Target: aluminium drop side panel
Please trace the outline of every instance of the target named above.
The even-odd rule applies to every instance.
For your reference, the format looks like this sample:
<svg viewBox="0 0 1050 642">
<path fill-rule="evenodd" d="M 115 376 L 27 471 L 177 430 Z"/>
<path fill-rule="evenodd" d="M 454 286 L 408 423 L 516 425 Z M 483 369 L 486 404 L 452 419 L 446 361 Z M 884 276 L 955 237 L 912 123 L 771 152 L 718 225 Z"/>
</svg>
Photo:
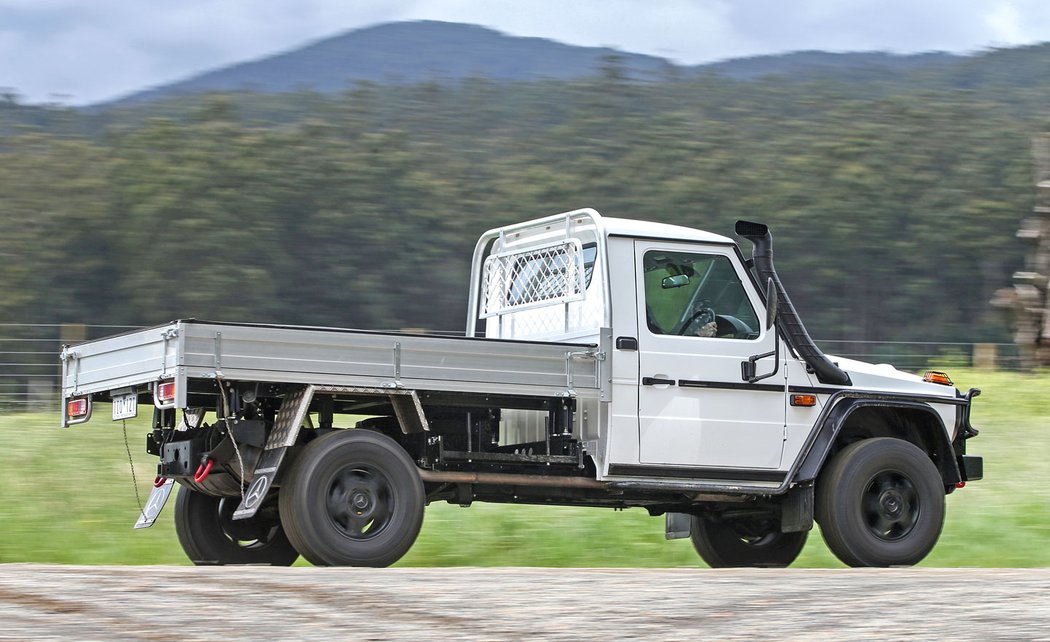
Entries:
<svg viewBox="0 0 1050 642">
<path fill-rule="evenodd" d="M 585 345 L 390 334 L 331 329 L 191 322 L 180 325 L 180 339 L 185 345 L 179 364 L 189 377 L 210 377 L 217 371 L 226 379 L 324 385 L 375 386 L 442 391 L 555 396 L 577 393 L 589 396 L 599 395 L 601 362 L 593 358 L 569 355 L 588 352 L 592 346 Z"/>
<path fill-rule="evenodd" d="M 167 324 L 70 346 L 63 351 L 63 372 L 62 389 L 63 399 L 73 396 L 103 392 L 146 383 L 176 376 L 178 345 L 175 334 L 179 324 Z"/>
<path fill-rule="evenodd" d="M 556 397 L 607 398 L 608 386 L 602 380 L 603 362 L 594 358 L 592 345 L 390 334 L 330 329 L 181 321 L 75 345 L 63 351 L 63 398 L 147 384 L 164 378 L 176 381 L 176 407 L 186 406 L 186 379 L 222 377 L 229 380 L 278 382 L 283 383 L 397 388 L 458 392 Z M 602 337 L 602 349 L 607 351 L 608 333 Z"/>
</svg>

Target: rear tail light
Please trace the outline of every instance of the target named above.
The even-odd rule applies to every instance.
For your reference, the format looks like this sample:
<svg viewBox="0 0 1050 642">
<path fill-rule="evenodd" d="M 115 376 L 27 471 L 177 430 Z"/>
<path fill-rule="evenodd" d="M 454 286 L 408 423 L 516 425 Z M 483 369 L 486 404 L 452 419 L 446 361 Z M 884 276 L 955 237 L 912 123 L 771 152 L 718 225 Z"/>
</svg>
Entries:
<svg viewBox="0 0 1050 642">
<path fill-rule="evenodd" d="M 157 390 L 157 396 L 160 401 L 172 401 L 175 397 L 175 386 L 174 382 L 166 382 L 158 385 Z"/>
<path fill-rule="evenodd" d="M 84 423 L 90 419 L 92 409 L 89 397 L 70 398 L 66 404 L 66 424 Z"/>
<path fill-rule="evenodd" d="M 89 403 L 87 398 L 78 398 L 74 399 L 70 399 L 67 403 L 67 417 L 71 419 L 81 418 L 87 416 L 89 409 Z"/>
<path fill-rule="evenodd" d="M 155 401 L 155 405 L 159 408 L 168 408 L 173 407 L 175 399 L 175 383 L 172 381 L 159 383 L 156 386 L 154 395 Z"/>
</svg>

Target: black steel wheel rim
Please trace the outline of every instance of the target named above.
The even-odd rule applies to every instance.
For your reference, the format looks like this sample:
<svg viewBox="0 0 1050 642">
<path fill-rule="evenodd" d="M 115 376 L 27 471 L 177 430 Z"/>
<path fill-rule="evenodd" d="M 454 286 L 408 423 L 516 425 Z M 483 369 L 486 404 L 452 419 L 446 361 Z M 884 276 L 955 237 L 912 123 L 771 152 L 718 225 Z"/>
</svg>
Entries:
<svg viewBox="0 0 1050 642">
<path fill-rule="evenodd" d="M 759 548 L 769 546 L 773 544 L 778 540 L 780 535 L 779 530 L 775 526 L 763 521 L 741 521 L 732 523 L 732 530 L 742 543 L 747 546 L 755 548 Z"/>
<path fill-rule="evenodd" d="M 762 536 L 751 536 L 742 538 L 741 541 L 748 546 L 756 548 L 759 548 L 772 545 L 778 539 L 779 535 L 778 533 L 768 533 Z"/>
<path fill-rule="evenodd" d="M 865 487 L 862 505 L 862 512 L 865 524 L 871 533 L 878 538 L 885 541 L 896 541 L 904 538 L 913 530 L 918 521 L 921 509 L 921 504 L 918 491 L 911 479 L 900 471 L 888 470 L 875 474 Z"/>
<path fill-rule="evenodd" d="M 362 464 L 354 464 L 341 469 L 332 477 L 325 494 L 327 514 L 332 524 L 340 534 L 352 540 L 361 541 L 378 537 L 389 525 L 393 518 L 395 502 L 393 487 L 386 475 L 374 467 Z"/>
</svg>

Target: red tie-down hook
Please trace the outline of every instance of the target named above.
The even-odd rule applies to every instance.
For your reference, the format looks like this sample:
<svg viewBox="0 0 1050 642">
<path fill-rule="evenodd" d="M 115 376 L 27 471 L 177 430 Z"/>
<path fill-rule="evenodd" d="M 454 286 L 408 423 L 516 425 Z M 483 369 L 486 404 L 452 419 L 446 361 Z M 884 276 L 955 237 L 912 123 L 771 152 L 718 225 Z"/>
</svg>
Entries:
<svg viewBox="0 0 1050 642">
<path fill-rule="evenodd" d="M 205 464 L 201 464 L 196 471 L 194 475 L 194 482 L 201 483 L 206 479 L 210 472 L 214 463 L 214 459 L 208 458 Z"/>
</svg>

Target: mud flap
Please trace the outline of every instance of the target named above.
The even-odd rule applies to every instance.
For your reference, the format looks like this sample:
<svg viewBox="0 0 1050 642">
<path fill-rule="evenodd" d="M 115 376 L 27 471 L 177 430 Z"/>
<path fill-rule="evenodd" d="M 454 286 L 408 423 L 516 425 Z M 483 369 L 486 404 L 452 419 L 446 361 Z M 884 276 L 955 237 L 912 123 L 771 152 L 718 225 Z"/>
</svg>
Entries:
<svg viewBox="0 0 1050 642">
<path fill-rule="evenodd" d="M 295 442 L 314 395 L 315 387 L 311 385 L 287 396 L 283 401 L 274 424 L 274 428 L 268 438 L 261 456 L 253 474 L 252 481 L 232 517 L 235 520 L 247 519 L 255 515 L 270 489 L 287 450 Z"/>
<path fill-rule="evenodd" d="M 665 514 L 666 519 L 665 524 L 665 538 L 668 540 L 689 538 L 691 533 L 691 524 L 692 516 L 688 514 L 669 512 Z"/>
<path fill-rule="evenodd" d="M 795 487 L 785 494 L 781 505 L 781 531 L 785 533 L 808 531 L 812 529 L 814 521 L 814 488 L 812 484 Z"/>
<path fill-rule="evenodd" d="M 172 491 L 174 484 L 174 479 L 166 479 L 162 485 L 154 487 L 149 496 L 146 503 L 134 525 L 134 529 L 149 528 L 154 524 L 166 503 Z"/>
</svg>

